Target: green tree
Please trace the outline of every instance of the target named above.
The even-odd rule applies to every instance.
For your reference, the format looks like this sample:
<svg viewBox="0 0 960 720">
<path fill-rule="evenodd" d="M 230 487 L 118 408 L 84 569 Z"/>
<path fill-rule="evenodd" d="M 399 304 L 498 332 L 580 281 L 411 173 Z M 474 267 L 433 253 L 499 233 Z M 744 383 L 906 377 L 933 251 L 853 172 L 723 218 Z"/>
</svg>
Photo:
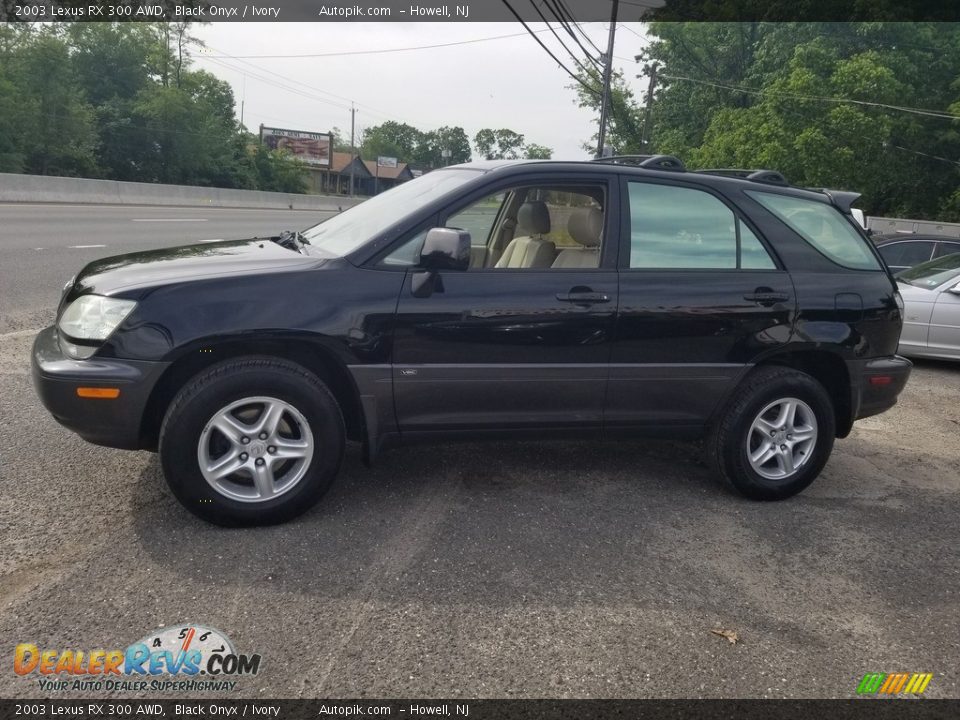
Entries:
<svg viewBox="0 0 960 720">
<path fill-rule="evenodd" d="M 23 125 L 19 132 L 19 146 L 25 172 L 44 175 L 97 176 L 98 170 L 94 155 L 96 140 L 93 109 L 85 100 L 82 90 L 78 85 L 71 61 L 68 43 L 54 27 L 44 29 L 24 35 L 20 50 L 23 54 L 13 81 L 20 97 L 20 121 Z"/>
<path fill-rule="evenodd" d="M 657 66 L 658 82 L 652 106 L 651 150 L 681 156 L 689 167 L 766 167 L 779 170 L 795 185 L 851 189 L 864 193 L 861 205 L 869 214 L 956 219 L 959 208 L 952 199 L 959 181 L 960 125 L 948 115 L 960 115 L 960 25 L 945 23 L 684 23 L 652 22 L 647 31 L 653 42 L 639 54 L 645 67 Z M 611 133 L 617 152 L 641 150 L 642 122 L 632 122 Z M 634 120 L 642 119 L 644 108 L 628 101 Z M 617 101 L 612 116 L 618 121 Z"/>
<path fill-rule="evenodd" d="M 477 132 L 474 139 L 474 144 L 479 154 L 487 160 L 502 159 L 516 159 L 522 157 L 525 139 L 523 135 L 509 129 L 500 129 L 496 130 L 485 128 Z"/>
<path fill-rule="evenodd" d="M 447 165 L 469 162 L 471 158 L 471 148 L 469 138 L 462 127 L 451 127 L 445 126 L 438 129 L 424 133 L 412 160 L 413 164 L 425 168 L 435 168 Z M 449 152 L 449 157 L 443 158 L 444 151 Z"/>
<path fill-rule="evenodd" d="M 301 193 L 306 192 L 305 168 L 301 162 L 285 151 L 272 151 L 262 145 L 257 144 L 252 150 L 252 161 L 256 176 L 256 184 L 259 190 L 293 193 Z"/>
<path fill-rule="evenodd" d="M 642 142 L 643 108 L 638 105 L 633 93 L 626 83 L 622 72 L 616 71 L 611 74 L 611 90 L 605 139 L 605 145 L 610 145 L 615 155 L 641 154 L 646 151 Z M 578 75 L 580 81 L 569 86 L 577 93 L 579 107 L 591 108 L 595 114 L 594 125 L 599 128 L 599 123 L 601 96 L 598 89 L 602 87 L 599 71 L 589 69 L 588 73 L 581 71 Z M 582 144 L 583 149 L 592 154 L 596 152 L 598 137 L 598 131 L 587 141 Z"/>
<path fill-rule="evenodd" d="M 551 159 L 553 151 L 548 147 L 532 143 L 525 146 L 523 153 L 525 158 L 532 159 Z"/>
<path fill-rule="evenodd" d="M 394 121 L 388 121 L 376 126 L 369 127 L 364 130 L 361 152 L 362 156 L 368 159 L 375 159 L 379 156 L 395 157 L 404 162 L 410 162 L 414 157 L 418 147 L 424 141 L 424 133 L 418 129 L 405 123 L 401 123 Z"/>
</svg>

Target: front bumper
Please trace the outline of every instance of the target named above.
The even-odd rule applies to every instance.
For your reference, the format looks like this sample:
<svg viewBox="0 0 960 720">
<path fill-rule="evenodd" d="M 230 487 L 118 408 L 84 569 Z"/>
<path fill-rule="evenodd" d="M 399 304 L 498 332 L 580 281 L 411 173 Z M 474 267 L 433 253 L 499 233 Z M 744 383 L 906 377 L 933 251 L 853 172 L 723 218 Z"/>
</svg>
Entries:
<svg viewBox="0 0 960 720">
<path fill-rule="evenodd" d="M 852 375 L 855 407 L 854 418 L 859 419 L 882 413 L 894 406 L 910 375 L 913 365 L 911 361 L 899 355 L 864 360 L 856 376 Z"/>
<path fill-rule="evenodd" d="M 35 388 L 43 404 L 58 422 L 91 443 L 125 449 L 140 449 L 142 445 L 141 431 L 144 414 L 152 391 L 169 363 L 139 361 L 94 357 L 84 360 L 75 360 L 65 355 L 60 347 L 56 327 L 52 326 L 40 332 L 34 343 L 32 353 L 32 375 Z M 82 398 L 77 395 L 77 387 L 106 387 L 119 388 L 120 394 L 116 399 Z"/>
</svg>

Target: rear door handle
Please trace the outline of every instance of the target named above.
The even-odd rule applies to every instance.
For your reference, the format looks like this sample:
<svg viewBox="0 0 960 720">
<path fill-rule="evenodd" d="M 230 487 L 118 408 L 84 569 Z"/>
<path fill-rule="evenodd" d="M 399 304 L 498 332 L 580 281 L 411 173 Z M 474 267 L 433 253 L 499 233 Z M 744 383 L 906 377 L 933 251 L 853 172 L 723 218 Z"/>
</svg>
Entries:
<svg viewBox="0 0 960 720">
<path fill-rule="evenodd" d="M 556 293 L 557 300 L 579 304 L 606 303 L 610 301 L 609 295 L 602 293 L 581 291 L 583 292 Z"/>
<path fill-rule="evenodd" d="M 781 292 L 763 291 L 759 291 L 743 296 L 745 300 L 752 301 L 764 306 L 768 306 L 780 302 L 784 302 L 789 299 L 789 295 Z"/>
</svg>

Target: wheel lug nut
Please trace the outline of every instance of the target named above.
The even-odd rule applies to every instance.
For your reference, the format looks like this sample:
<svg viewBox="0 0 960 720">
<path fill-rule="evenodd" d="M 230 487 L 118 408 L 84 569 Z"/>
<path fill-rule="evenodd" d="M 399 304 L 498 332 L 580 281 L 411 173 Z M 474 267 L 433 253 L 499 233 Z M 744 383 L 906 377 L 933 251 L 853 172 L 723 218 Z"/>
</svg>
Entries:
<svg viewBox="0 0 960 720">
<path fill-rule="evenodd" d="M 770 436 L 773 437 L 777 434 L 776 433 L 775 431 L 770 431 Z"/>
<path fill-rule="evenodd" d="M 259 439 L 263 440 L 267 439 L 268 436 L 266 432 L 261 432 L 259 435 Z"/>
<path fill-rule="evenodd" d="M 243 444 L 247 444 L 250 442 L 250 438 L 244 436 L 242 437 L 241 438 L 241 443 Z"/>
<path fill-rule="evenodd" d="M 786 436 L 788 440 L 792 440 L 792 435 L 789 434 Z"/>
<path fill-rule="evenodd" d="M 277 450 L 278 449 L 274 446 L 269 446 L 268 448 L 268 452 L 271 454 L 275 454 Z"/>
<path fill-rule="evenodd" d="M 263 458 L 258 458 L 256 461 L 256 465 L 259 466 L 263 466 L 265 462 Z"/>
<path fill-rule="evenodd" d="M 240 460 L 244 462 L 247 461 L 248 457 L 249 457 L 247 453 L 241 453 L 240 456 Z"/>
<path fill-rule="evenodd" d="M 781 451 L 786 451 L 787 449 L 787 444 L 786 446 L 785 444 L 780 446 Z"/>
</svg>

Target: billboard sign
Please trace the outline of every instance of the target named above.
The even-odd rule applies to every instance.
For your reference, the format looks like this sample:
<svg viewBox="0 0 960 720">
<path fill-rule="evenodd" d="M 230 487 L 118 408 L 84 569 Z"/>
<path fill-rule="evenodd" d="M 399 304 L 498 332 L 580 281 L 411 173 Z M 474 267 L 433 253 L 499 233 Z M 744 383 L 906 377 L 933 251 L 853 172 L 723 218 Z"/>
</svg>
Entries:
<svg viewBox="0 0 960 720">
<path fill-rule="evenodd" d="M 398 161 L 396 157 L 380 156 L 377 159 L 377 163 L 378 167 L 383 167 L 396 168 L 398 164 Z"/>
<path fill-rule="evenodd" d="M 295 157 L 309 166 L 318 167 L 330 167 L 331 157 L 332 138 L 330 133 L 318 133 L 267 127 L 261 125 L 260 130 L 261 142 L 272 150 L 284 149 L 288 151 Z"/>
</svg>

